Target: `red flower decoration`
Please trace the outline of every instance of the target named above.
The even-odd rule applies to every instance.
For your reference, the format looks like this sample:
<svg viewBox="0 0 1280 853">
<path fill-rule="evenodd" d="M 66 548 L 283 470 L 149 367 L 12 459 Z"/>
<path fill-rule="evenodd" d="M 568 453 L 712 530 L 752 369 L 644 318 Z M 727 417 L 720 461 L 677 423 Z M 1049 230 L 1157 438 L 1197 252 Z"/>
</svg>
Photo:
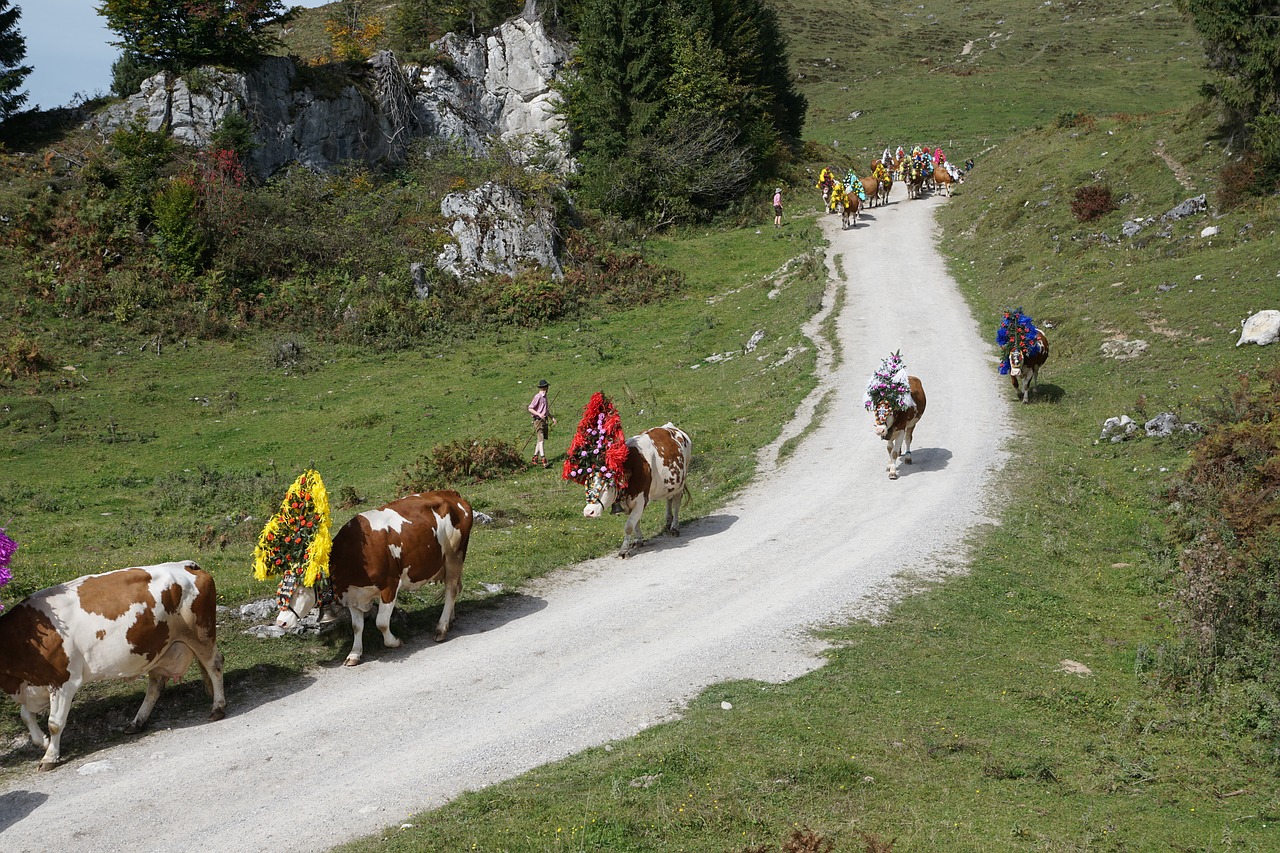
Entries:
<svg viewBox="0 0 1280 853">
<path fill-rule="evenodd" d="M 626 486 L 625 462 L 628 452 L 619 414 L 614 403 L 601 392 L 596 392 L 588 402 L 568 451 L 561 478 L 585 485 L 591 476 L 598 473 L 613 481 L 620 490 Z"/>
</svg>

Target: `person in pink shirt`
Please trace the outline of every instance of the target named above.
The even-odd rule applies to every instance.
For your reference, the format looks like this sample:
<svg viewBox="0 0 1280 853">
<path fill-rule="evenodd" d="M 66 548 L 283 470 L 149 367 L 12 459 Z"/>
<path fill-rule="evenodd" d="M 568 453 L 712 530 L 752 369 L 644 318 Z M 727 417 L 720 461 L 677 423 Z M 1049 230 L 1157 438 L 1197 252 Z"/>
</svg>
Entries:
<svg viewBox="0 0 1280 853">
<path fill-rule="evenodd" d="M 782 227 L 782 218 L 783 208 L 781 188 L 776 187 L 772 202 L 775 215 L 774 219 L 775 227 Z"/>
<path fill-rule="evenodd" d="M 550 413 L 547 395 L 549 384 L 546 379 L 541 379 L 538 384 L 538 390 L 527 408 L 532 417 L 536 440 L 532 463 L 550 469 L 550 464 L 545 455 L 544 446 L 549 430 L 548 424 L 554 425 L 558 422 Z"/>
</svg>

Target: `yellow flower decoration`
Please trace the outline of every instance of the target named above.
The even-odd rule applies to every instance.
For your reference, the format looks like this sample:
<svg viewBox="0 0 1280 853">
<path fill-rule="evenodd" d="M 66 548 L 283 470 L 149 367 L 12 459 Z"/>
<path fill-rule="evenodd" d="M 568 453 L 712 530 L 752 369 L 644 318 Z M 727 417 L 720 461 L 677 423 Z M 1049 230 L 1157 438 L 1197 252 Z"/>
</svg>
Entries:
<svg viewBox="0 0 1280 853">
<path fill-rule="evenodd" d="M 279 510 L 266 524 L 255 549 L 254 578 L 264 581 L 269 575 L 295 573 L 306 586 L 312 586 L 321 575 L 327 575 L 332 542 L 330 530 L 330 508 L 328 495 L 318 471 L 307 469 L 289 488 Z"/>
</svg>

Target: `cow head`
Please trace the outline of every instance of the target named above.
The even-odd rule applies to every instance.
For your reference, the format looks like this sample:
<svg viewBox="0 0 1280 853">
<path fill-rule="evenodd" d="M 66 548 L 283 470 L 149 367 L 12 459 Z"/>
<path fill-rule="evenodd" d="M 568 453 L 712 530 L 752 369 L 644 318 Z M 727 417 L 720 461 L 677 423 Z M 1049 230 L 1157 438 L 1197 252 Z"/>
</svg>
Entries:
<svg viewBox="0 0 1280 853">
<path fill-rule="evenodd" d="M 887 402 L 882 401 L 876 405 L 874 412 L 874 421 L 873 430 L 878 437 L 888 440 L 890 438 L 892 429 L 896 414 Z"/>
<path fill-rule="evenodd" d="M 609 505 L 611 513 L 619 512 L 617 487 L 612 477 L 605 476 L 598 472 L 588 475 L 585 485 L 586 502 L 583 512 L 585 518 L 601 518 L 604 514 L 604 508 Z"/>
<path fill-rule="evenodd" d="M 320 576 L 312 587 L 302 583 L 297 573 L 287 570 L 282 577 L 276 593 L 279 610 L 275 625 L 286 630 L 292 630 L 298 627 L 302 619 L 317 605 L 323 607 L 332 601 L 332 591 L 327 577 Z"/>
<path fill-rule="evenodd" d="M 1015 346 L 1011 350 L 1009 354 L 1009 365 L 1010 375 L 1016 377 L 1021 375 L 1023 364 L 1026 356 L 1024 352 Z"/>
</svg>

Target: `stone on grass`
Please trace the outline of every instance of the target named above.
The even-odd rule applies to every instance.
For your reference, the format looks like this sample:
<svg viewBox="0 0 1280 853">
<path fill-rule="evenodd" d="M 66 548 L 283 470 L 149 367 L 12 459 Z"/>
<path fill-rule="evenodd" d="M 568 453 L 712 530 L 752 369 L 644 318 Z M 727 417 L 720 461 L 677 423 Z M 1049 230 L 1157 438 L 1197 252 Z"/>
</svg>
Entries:
<svg viewBox="0 0 1280 853">
<path fill-rule="evenodd" d="M 1237 347 L 1245 343 L 1255 343 L 1259 345 L 1267 345 L 1280 340 L 1280 310 L 1273 310 L 1269 309 L 1257 312 L 1242 322 L 1241 336 L 1236 345 Z"/>
</svg>

